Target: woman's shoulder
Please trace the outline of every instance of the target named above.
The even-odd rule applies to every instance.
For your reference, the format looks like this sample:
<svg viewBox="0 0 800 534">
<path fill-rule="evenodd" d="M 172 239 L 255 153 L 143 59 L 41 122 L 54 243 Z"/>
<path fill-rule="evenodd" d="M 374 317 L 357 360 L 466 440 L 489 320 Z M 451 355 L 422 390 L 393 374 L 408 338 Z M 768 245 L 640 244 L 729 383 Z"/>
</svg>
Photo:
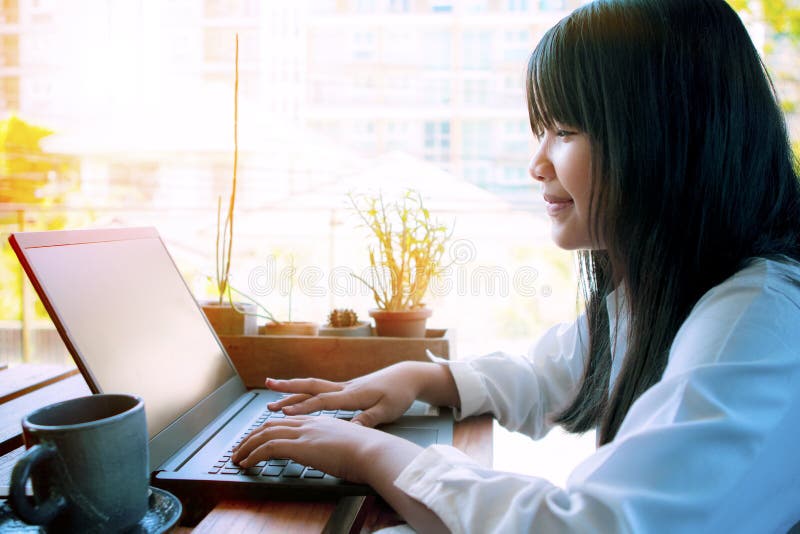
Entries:
<svg viewBox="0 0 800 534">
<path fill-rule="evenodd" d="M 800 261 L 784 256 L 769 258 L 758 257 L 748 260 L 739 271 L 718 285 L 712 288 L 703 295 L 692 310 L 692 314 L 712 308 L 725 308 L 731 314 L 758 301 L 768 301 L 774 305 L 784 304 L 800 313 Z"/>
<path fill-rule="evenodd" d="M 698 301 L 677 333 L 671 349 L 668 367 L 673 372 L 685 367 L 711 363 L 753 361 L 765 358 L 775 358 L 778 352 L 800 364 L 800 267 L 800 263 L 787 257 L 751 259 L 735 274 L 710 290 Z"/>
</svg>

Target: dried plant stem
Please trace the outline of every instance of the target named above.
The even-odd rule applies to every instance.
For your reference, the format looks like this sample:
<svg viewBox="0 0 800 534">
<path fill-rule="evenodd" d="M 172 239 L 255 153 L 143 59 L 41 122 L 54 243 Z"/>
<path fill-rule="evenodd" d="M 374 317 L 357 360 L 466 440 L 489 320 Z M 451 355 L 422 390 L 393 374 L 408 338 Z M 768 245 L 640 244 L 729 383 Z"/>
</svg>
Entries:
<svg viewBox="0 0 800 534">
<path fill-rule="evenodd" d="M 234 157 L 232 189 L 227 214 L 222 232 L 222 245 L 221 250 L 219 241 L 220 235 L 220 218 L 221 196 L 218 200 L 217 235 L 217 281 L 219 296 L 219 304 L 222 305 L 229 285 L 230 270 L 234 225 L 234 212 L 237 184 L 238 156 L 238 97 L 239 75 L 239 38 L 237 32 L 235 43 L 235 73 L 234 96 Z"/>
</svg>

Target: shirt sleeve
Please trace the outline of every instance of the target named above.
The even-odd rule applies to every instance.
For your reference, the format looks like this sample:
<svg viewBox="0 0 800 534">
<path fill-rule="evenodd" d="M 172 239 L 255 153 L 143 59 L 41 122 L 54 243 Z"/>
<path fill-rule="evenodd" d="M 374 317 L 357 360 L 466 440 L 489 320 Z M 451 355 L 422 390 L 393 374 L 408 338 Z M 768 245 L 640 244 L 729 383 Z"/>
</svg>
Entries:
<svg viewBox="0 0 800 534">
<path fill-rule="evenodd" d="M 575 322 L 556 325 L 547 331 L 530 349 L 526 356 L 519 356 L 498 352 L 468 360 L 438 361 L 445 362 L 449 366 L 458 390 L 461 406 L 455 413 L 457 420 L 472 415 L 490 413 L 506 428 L 524 433 L 533 438 L 539 438 L 546 434 L 553 426 L 548 416 L 564 408 L 573 397 L 583 372 L 588 336 L 586 317 L 582 314 Z"/>
<path fill-rule="evenodd" d="M 396 478 L 395 485 L 433 510 L 452 532 L 527 532 L 554 533 L 577 532 L 785 532 L 800 519 L 800 465 L 795 448 L 800 436 L 800 312 L 797 303 L 770 289 L 724 288 L 700 302 L 676 336 L 664 376 L 632 405 L 614 441 L 601 447 L 573 471 L 565 488 L 557 487 L 543 479 L 486 469 L 452 447 L 437 445 L 426 449 Z"/>
</svg>

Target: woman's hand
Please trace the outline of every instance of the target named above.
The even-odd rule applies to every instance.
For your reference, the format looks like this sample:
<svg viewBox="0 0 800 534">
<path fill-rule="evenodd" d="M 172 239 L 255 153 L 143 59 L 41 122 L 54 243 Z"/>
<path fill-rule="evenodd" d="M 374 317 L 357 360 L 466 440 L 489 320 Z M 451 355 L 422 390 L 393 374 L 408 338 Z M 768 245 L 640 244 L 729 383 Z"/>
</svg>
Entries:
<svg viewBox="0 0 800 534">
<path fill-rule="evenodd" d="M 403 414 L 418 397 L 437 405 L 456 405 L 458 398 L 452 376 L 446 367 L 435 363 L 417 362 L 402 362 L 361 377 L 345 382 L 333 382 L 314 378 L 286 380 L 267 379 L 265 384 L 269 389 L 289 394 L 285 399 L 268 404 L 268 408 L 273 411 L 281 410 L 288 415 L 300 415 L 322 410 L 363 410 L 353 419 L 354 423 L 369 427 L 395 420 Z"/>
<path fill-rule="evenodd" d="M 374 484 L 396 474 L 422 450 L 419 446 L 401 438 L 381 431 L 327 416 L 297 416 L 268 422 L 254 431 L 234 450 L 233 461 L 246 468 L 268 458 L 289 458 L 301 464 L 311 466 L 334 476 L 359 483 Z M 386 461 L 392 461 L 391 469 L 387 472 Z"/>
</svg>

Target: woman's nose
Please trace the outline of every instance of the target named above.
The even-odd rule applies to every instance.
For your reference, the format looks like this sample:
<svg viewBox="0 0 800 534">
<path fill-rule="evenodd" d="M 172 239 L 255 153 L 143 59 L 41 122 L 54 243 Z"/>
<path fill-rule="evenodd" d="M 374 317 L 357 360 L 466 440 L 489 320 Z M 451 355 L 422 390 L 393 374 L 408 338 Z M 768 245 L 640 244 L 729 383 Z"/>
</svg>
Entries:
<svg viewBox="0 0 800 534">
<path fill-rule="evenodd" d="M 534 180 L 542 182 L 553 178 L 554 174 L 554 170 L 551 162 L 549 161 L 544 153 L 544 143 L 541 143 L 531 159 L 529 166 L 529 174 Z"/>
</svg>

